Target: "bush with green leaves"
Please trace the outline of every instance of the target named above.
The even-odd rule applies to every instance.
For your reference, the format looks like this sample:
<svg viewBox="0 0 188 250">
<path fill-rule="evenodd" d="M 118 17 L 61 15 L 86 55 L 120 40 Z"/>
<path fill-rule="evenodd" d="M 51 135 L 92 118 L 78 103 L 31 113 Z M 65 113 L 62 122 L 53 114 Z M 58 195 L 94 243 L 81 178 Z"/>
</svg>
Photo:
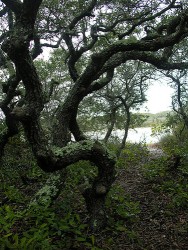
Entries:
<svg viewBox="0 0 188 250">
<path fill-rule="evenodd" d="M 156 159 L 158 160 L 154 160 L 144 165 L 143 169 L 143 173 L 146 178 L 150 181 L 152 181 L 157 177 L 163 177 L 166 173 L 166 161 L 165 161 L 162 159 Z"/>
<path fill-rule="evenodd" d="M 154 130 L 161 134 L 164 135 L 160 138 L 159 145 L 162 149 L 167 155 L 172 155 L 176 154 L 183 155 L 188 149 L 188 142 L 187 144 L 188 138 L 188 130 L 185 125 L 181 118 L 178 115 L 174 113 L 168 113 L 166 117 L 166 121 L 161 124 L 160 128 Z"/>
<path fill-rule="evenodd" d="M 140 164 L 144 163 L 148 156 L 149 152 L 147 146 L 144 142 L 136 143 L 131 143 L 127 142 L 124 149 L 121 154 L 119 158 L 117 163 L 117 167 L 122 168 L 132 167 L 137 165 Z"/>
<path fill-rule="evenodd" d="M 187 136 L 186 134 L 182 137 L 181 138 L 177 138 L 174 134 L 169 134 L 171 135 L 166 135 L 161 138 L 159 144 L 160 148 L 164 151 L 164 153 L 170 156 L 171 155 L 179 155 L 184 156 L 188 150 Z"/>
<path fill-rule="evenodd" d="M 171 202 L 170 205 L 172 205 L 177 208 L 180 207 L 188 208 L 188 184 L 184 182 L 184 180 L 180 178 L 177 180 L 179 181 L 175 180 L 168 180 L 164 181 L 162 185 L 157 189 L 160 191 L 164 191 L 169 194 L 171 198 Z"/>
<path fill-rule="evenodd" d="M 174 170 L 180 171 L 182 174 L 187 175 L 188 175 L 188 132 L 186 129 L 183 133 L 182 131 L 181 137 L 177 137 L 175 134 L 167 135 L 162 138 L 159 143 L 159 145 L 163 151 L 166 156 L 168 163 L 168 167 Z M 179 163 L 175 164 L 176 159 L 179 159 Z"/>
<path fill-rule="evenodd" d="M 110 191 L 107 198 L 106 203 L 108 209 L 110 210 L 110 214 L 113 215 L 112 218 L 117 219 L 121 219 L 131 222 L 133 222 L 138 219 L 138 215 L 140 212 L 139 202 L 135 202 L 131 201 L 131 198 L 129 194 L 126 194 L 124 189 L 119 185 L 114 185 L 112 189 Z"/>
<path fill-rule="evenodd" d="M 19 134 L 9 138 L 9 140 L 4 150 L 4 154 L 1 161 L 1 166 L 0 173 L 2 178 L 6 181 L 11 180 L 9 181 L 13 181 L 14 177 L 15 177 L 19 178 L 31 173 L 34 167 L 36 167 L 36 161 L 31 151 L 31 149 L 29 145 L 22 134 L 21 133 Z"/>
</svg>

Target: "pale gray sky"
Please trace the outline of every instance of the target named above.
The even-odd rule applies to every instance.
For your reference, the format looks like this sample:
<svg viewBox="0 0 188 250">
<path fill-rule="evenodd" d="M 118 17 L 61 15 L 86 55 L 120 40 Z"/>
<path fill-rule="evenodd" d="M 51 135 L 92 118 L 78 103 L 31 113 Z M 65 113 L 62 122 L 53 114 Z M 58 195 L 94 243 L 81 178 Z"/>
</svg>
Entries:
<svg viewBox="0 0 188 250">
<path fill-rule="evenodd" d="M 152 113 L 158 113 L 158 112 L 170 110 L 171 102 L 171 97 L 173 93 L 173 89 L 168 85 L 165 82 L 161 83 L 156 81 L 156 82 L 152 84 L 149 88 L 147 92 L 147 96 L 148 102 L 143 106 L 147 106 L 149 112 Z M 142 108 L 141 111 L 142 113 L 144 110 L 144 108 Z"/>
</svg>

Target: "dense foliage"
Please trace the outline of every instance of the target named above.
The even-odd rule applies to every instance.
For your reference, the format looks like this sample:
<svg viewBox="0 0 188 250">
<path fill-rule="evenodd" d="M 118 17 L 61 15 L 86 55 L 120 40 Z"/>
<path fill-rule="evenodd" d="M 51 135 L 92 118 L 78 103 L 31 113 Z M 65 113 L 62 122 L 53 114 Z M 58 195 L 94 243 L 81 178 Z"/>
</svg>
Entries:
<svg viewBox="0 0 188 250">
<path fill-rule="evenodd" d="M 0 78 L 1 87 L 0 100 L 1 118 L 0 149 L 2 202 L 1 207 L 1 245 L 5 248 L 29 249 L 36 248 L 56 249 L 61 248 L 70 249 L 89 248 L 93 249 L 108 248 L 120 231 L 126 239 L 134 241 L 139 238 L 131 227 L 137 220 L 141 208 L 138 201 L 133 201 L 124 191 L 124 186 L 117 183 L 120 174 L 130 165 L 137 174 L 136 166 L 142 167 L 149 153 L 145 145 L 132 145 L 126 144 L 128 128 L 144 121 L 132 113 L 132 109 L 139 109 L 140 105 L 146 101 L 146 91 L 151 82 L 159 77 L 156 69 L 176 83 L 178 88 L 173 100 L 173 108 L 182 123 L 187 126 L 186 82 L 181 82 L 187 68 L 188 5 L 185 1 L 173 0 L 157 0 L 153 1 L 131 0 L 107 1 L 99 0 L 80 1 L 68 0 L 32 0 L 0 0 Z M 90 120 L 90 126 L 95 116 L 104 118 L 103 128 L 105 132 L 104 140 L 91 140 L 90 135 L 83 132 L 89 130 L 85 121 Z M 156 167 L 154 177 L 160 176 L 160 170 L 165 177 L 168 169 L 162 167 L 169 161 L 165 157 L 150 165 L 152 169 Z M 124 128 L 124 136 L 119 145 L 109 140 L 112 130 L 118 127 Z M 183 163 L 186 170 L 186 146 L 181 149 L 179 142 L 175 145 L 183 154 L 174 153 L 175 160 L 179 159 L 178 167 Z M 177 168 L 180 173 L 177 186 L 178 192 L 185 193 L 187 187 L 184 183 L 184 172 Z M 106 226 L 107 240 L 97 239 L 93 233 L 101 230 Z M 139 186 L 131 185 L 139 190 Z"/>
</svg>

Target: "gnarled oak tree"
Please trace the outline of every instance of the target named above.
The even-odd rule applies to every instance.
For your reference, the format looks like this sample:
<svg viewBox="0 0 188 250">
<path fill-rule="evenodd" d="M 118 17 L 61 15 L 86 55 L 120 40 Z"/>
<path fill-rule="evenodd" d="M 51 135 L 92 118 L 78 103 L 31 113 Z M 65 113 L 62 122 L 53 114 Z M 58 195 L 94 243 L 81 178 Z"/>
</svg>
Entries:
<svg viewBox="0 0 188 250">
<path fill-rule="evenodd" d="M 94 163 L 98 169 L 98 176 L 94 181 L 91 188 L 85 190 L 83 194 L 85 198 L 88 210 L 91 216 L 91 223 L 96 228 L 104 226 L 106 218 L 104 204 L 106 196 L 115 178 L 115 159 L 101 142 L 88 140 L 79 127 L 77 120 L 78 108 L 84 97 L 106 86 L 115 76 L 115 68 L 129 60 L 138 60 L 149 63 L 163 70 L 187 68 L 188 62 L 176 62 L 171 60 L 175 45 L 188 37 L 188 10 L 186 4 L 176 0 L 156 0 L 152 1 L 132 0 L 107 1 L 99 0 L 80 1 L 68 0 L 49 1 L 45 0 L 1 0 L 0 11 L 1 24 L 0 37 L 1 48 L 0 53 L 0 66 L 6 68 L 10 75 L 7 81 L 2 84 L 3 97 L 0 106 L 6 118 L 7 132 L 2 135 L 0 147 L 1 153 L 8 138 L 18 132 L 19 128 L 18 123 L 22 124 L 26 137 L 30 144 L 34 155 L 40 168 L 48 172 L 54 172 L 65 168 L 71 164 L 81 160 L 88 160 Z M 60 48 L 65 55 L 62 64 L 66 63 L 71 83 L 71 87 L 69 92 L 58 106 L 52 126 L 50 134 L 46 135 L 41 124 L 41 114 L 46 104 L 50 99 L 50 94 L 44 91 L 43 84 L 34 64 L 34 60 L 44 51 L 46 47 L 53 49 Z M 70 143 L 70 134 L 74 137 L 76 142 Z"/>
</svg>

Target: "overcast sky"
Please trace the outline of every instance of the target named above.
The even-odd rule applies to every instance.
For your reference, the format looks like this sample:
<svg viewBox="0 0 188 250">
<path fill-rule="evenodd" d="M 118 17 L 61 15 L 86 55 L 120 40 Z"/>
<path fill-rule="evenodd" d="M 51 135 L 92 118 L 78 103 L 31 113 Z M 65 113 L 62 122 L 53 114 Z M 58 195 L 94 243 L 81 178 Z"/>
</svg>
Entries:
<svg viewBox="0 0 188 250">
<path fill-rule="evenodd" d="M 169 87 L 166 83 L 154 82 L 149 88 L 147 92 L 147 96 L 148 102 L 143 106 L 147 106 L 148 109 L 148 112 L 153 113 L 158 113 L 158 112 L 170 110 L 171 102 L 171 97 L 173 93 L 173 89 Z M 147 113 L 147 109 L 146 111 L 144 107 L 143 109 L 142 107 L 141 112 L 144 112 L 144 109 Z"/>
</svg>

